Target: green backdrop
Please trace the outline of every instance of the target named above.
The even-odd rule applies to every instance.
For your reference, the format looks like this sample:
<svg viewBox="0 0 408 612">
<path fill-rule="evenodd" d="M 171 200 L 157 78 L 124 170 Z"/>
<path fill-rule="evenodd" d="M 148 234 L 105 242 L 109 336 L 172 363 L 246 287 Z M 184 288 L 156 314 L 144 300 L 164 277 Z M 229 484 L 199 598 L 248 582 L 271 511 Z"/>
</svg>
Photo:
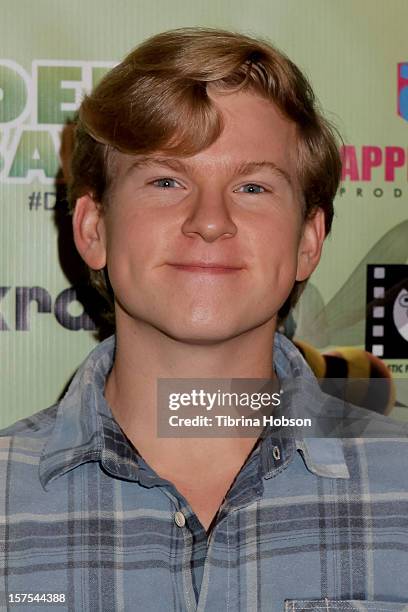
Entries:
<svg viewBox="0 0 408 612">
<path fill-rule="evenodd" d="M 398 65 L 408 61 L 407 0 L 250 0 L 192 2 L 188 0 L 69 0 L 1 0 L 0 43 L 0 257 L 0 343 L 2 406 L 0 413 L 0 427 L 52 404 L 96 341 L 82 314 L 82 307 L 68 290 L 71 283 L 60 267 L 54 205 L 58 194 L 54 180 L 59 167 L 59 141 L 62 124 L 73 114 L 84 90 L 89 89 L 106 70 L 146 37 L 170 28 L 198 25 L 231 29 L 267 37 L 290 56 L 310 78 L 325 113 L 337 125 L 347 146 L 346 176 L 337 202 L 333 233 L 325 245 L 323 259 L 296 311 L 297 334 L 320 348 L 339 345 L 364 346 L 366 321 L 366 264 L 407 264 L 407 216 L 408 120 L 398 113 L 398 100 L 407 105 L 398 90 Z M 385 361 L 397 372 L 399 401 L 408 404 L 403 381 L 408 377 L 408 352 Z M 404 417 L 404 408 L 395 409 Z"/>
</svg>

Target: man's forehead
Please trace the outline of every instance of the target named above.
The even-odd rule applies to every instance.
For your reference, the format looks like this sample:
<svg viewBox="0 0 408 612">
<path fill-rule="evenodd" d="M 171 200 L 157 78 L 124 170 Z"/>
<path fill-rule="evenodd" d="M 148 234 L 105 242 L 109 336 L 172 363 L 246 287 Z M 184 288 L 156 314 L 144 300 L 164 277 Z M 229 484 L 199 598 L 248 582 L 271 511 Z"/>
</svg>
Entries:
<svg viewBox="0 0 408 612">
<path fill-rule="evenodd" d="M 252 91 L 222 92 L 211 91 L 210 97 L 213 105 L 218 110 L 221 121 L 221 130 L 218 136 L 207 148 L 199 149 L 192 155 L 180 155 L 175 147 L 172 151 L 166 147 L 142 154 L 130 155 L 120 155 L 120 174 L 159 164 L 177 172 L 187 172 L 191 174 L 198 174 L 208 172 L 232 176 L 244 174 L 258 170 L 268 171 L 282 176 L 290 184 L 296 181 L 296 172 L 298 147 L 296 124 L 284 115 L 274 102 Z M 183 132 L 172 134 L 173 145 L 177 142 L 184 143 L 184 138 L 190 146 L 194 138 L 193 132 L 187 134 Z"/>
</svg>

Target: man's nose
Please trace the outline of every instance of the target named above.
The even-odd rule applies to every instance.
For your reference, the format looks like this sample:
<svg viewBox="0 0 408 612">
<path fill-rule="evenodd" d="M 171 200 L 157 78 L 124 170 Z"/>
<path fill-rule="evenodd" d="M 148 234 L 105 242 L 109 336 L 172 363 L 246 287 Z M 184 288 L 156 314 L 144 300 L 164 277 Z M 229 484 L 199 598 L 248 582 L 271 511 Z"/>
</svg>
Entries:
<svg viewBox="0 0 408 612">
<path fill-rule="evenodd" d="M 225 195 L 214 189 L 206 189 L 198 193 L 188 209 L 187 217 L 182 226 L 183 234 L 193 237 L 197 235 L 201 236 L 206 242 L 212 242 L 221 237 L 233 237 L 237 231 L 237 227 L 231 217 L 229 205 Z"/>
</svg>

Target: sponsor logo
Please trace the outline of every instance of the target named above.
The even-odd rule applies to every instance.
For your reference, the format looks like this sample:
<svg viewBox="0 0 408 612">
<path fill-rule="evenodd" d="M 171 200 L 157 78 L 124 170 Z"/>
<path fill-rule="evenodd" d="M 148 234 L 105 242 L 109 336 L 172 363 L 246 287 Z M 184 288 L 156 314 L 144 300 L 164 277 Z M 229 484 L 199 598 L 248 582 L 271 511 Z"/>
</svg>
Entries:
<svg viewBox="0 0 408 612">
<path fill-rule="evenodd" d="M 373 144 L 369 144 L 358 146 L 348 144 L 341 147 L 342 169 L 342 182 L 338 195 L 342 196 L 350 194 L 358 198 L 368 195 L 377 198 L 385 197 L 390 198 L 400 198 L 404 195 L 404 186 L 408 180 L 408 147 L 397 145 L 380 146 Z M 408 122 L 408 62 L 398 64 L 397 85 L 397 112 L 400 117 Z M 351 189 L 349 183 L 361 183 L 361 186 Z M 377 184 L 381 182 L 381 187 Z"/>
<path fill-rule="evenodd" d="M 366 332 L 366 349 L 381 358 L 394 358 L 403 359 L 408 357 L 408 265 L 390 264 L 383 264 L 373 265 L 369 264 L 367 268 L 367 309 Z"/>
<path fill-rule="evenodd" d="M 0 60 L 0 181 L 15 184 L 29 184 L 36 178 L 43 184 L 53 184 L 60 166 L 59 151 L 62 126 L 73 118 L 79 106 L 84 93 L 88 93 L 114 64 L 109 62 L 66 61 L 62 60 L 33 60 L 30 73 L 13 60 Z"/>
<path fill-rule="evenodd" d="M 408 62 L 402 62 L 404 63 L 399 63 L 397 67 L 398 71 L 397 84 L 398 100 L 397 109 L 398 115 L 405 120 L 408 121 Z"/>
<path fill-rule="evenodd" d="M 33 314 L 32 303 L 36 304 L 36 310 L 38 315 L 49 314 L 53 315 L 58 324 L 67 329 L 72 331 L 87 330 L 95 330 L 96 326 L 90 317 L 84 310 L 82 305 L 78 298 L 78 293 L 76 287 L 69 287 L 58 294 L 54 301 L 50 293 L 45 288 L 38 286 L 18 286 L 13 288 L 9 286 L 0 286 L 0 303 L 13 297 L 14 295 L 15 302 L 14 315 L 13 320 L 8 319 L 4 313 L 0 314 L 0 331 L 27 331 L 31 330 Z M 81 311 L 80 314 L 72 314 L 72 308 L 78 309 L 78 305 Z"/>
</svg>

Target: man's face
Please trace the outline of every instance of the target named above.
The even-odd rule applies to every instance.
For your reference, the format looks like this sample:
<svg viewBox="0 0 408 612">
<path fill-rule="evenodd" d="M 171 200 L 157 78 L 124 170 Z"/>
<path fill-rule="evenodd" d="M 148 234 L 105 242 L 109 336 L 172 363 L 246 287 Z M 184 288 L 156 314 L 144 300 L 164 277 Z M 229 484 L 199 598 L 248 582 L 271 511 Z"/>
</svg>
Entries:
<svg viewBox="0 0 408 612">
<path fill-rule="evenodd" d="M 294 124 L 281 117 L 272 103 L 247 92 L 224 95 L 215 94 L 211 97 L 222 111 L 225 127 L 219 139 L 205 150 L 191 157 L 175 158 L 155 153 L 147 163 L 138 156 L 119 155 L 114 191 L 106 213 L 100 220 L 109 276 L 115 294 L 117 323 L 140 319 L 178 340 L 194 343 L 211 343 L 231 338 L 268 322 L 275 326 L 277 313 L 292 289 L 295 279 L 305 275 L 301 254 L 305 240 L 296 174 L 296 140 Z"/>
</svg>

